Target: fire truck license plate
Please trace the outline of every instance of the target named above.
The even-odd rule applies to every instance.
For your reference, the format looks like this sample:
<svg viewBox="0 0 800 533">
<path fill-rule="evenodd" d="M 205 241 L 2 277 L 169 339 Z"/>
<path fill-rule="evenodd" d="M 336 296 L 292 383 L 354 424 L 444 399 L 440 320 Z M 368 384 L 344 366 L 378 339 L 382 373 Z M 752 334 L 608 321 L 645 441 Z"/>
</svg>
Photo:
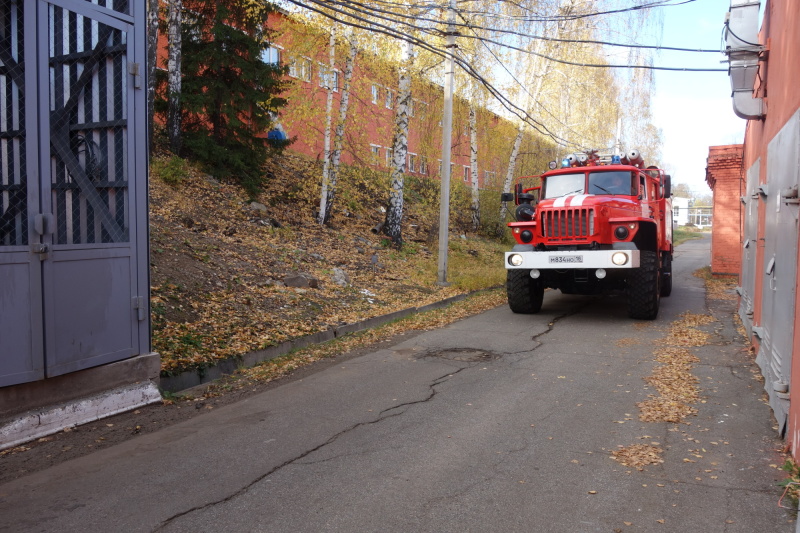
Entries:
<svg viewBox="0 0 800 533">
<path fill-rule="evenodd" d="M 549 257 L 549 263 L 583 263 L 583 255 L 571 255 L 569 256 L 553 256 Z"/>
</svg>

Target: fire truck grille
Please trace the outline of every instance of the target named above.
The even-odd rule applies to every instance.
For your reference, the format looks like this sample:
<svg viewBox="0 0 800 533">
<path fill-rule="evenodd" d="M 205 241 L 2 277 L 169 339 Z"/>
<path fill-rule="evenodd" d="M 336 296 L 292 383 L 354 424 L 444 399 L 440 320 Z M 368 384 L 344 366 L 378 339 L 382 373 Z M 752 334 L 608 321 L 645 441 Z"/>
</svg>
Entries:
<svg viewBox="0 0 800 533">
<path fill-rule="evenodd" d="M 576 209 L 557 209 L 545 211 L 541 213 L 541 225 L 542 237 L 548 238 L 567 239 L 586 238 L 594 234 L 594 227 L 595 221 L 594 210 L 590 208 L 580 208 Z"/>
</svg>

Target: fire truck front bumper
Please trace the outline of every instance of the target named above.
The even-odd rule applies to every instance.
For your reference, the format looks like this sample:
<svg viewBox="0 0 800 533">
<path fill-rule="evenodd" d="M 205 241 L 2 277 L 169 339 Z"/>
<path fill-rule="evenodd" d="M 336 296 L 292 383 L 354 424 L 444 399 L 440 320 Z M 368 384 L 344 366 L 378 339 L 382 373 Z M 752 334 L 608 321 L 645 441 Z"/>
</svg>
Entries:
<svg viewBox="0 0 800 533">
<path fill-rule="evenodd" d="M 513 251 L 505 253 L 505 269 L 567 270 L 588 269 L 631 269 L 640 267 L 640 251 L 635 249 L 588 250 L 570 251 L 546 251 L 518 250 L 516 246 Z"/>
</svg>

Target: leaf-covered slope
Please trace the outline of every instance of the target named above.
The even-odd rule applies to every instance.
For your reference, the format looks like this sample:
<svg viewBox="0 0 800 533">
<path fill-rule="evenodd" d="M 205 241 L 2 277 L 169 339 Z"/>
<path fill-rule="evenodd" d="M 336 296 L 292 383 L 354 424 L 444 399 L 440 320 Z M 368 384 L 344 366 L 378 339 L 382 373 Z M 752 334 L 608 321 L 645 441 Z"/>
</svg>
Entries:
<svg viewBox="0 0 800 533">
<path fill-rule="evenodd" d="M 242 189 L 181 164 L 178 176 L 165 158 L 155 158 L 150 182 L 151 282 L 154 350 L 162 355 L 162 370 L 169 372 L 212 364 L 219 359 L 239 355 L 293 338 L 416 305 L 424 305 L 468 290 L 499 284 L 505 275 L 498 255 L 503 246 L 475 238 L 451 237 L 449 280 L 455 282 L 449 288 L 436 285 L 436 242 L 425 242 L 433 233 L 420 209 L 409 207 L 406 225 L 408 244 L 401 252 L 387 246 L 385 237 L 371 231 L 383 220 L 382 198 L 369 191 L 376 186 L 365 182 L 348 190 L 344 184 L 332 228 L 320 226 L 314 222 L 314 196 L 318 190 L 316 164 L 284 155 L 271 163 L 270 179 L 257 203 L 248 198 Z"/>
</svg>

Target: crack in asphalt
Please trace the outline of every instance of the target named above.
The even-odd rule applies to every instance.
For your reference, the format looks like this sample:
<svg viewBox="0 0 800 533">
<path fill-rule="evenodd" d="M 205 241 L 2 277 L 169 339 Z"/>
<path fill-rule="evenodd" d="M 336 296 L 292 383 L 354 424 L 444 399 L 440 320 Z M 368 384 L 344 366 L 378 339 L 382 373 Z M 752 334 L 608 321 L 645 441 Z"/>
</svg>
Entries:
<svg viewBox="0 0 800 533">
<path fill-rule="evenodd" d="M 437 394 L 436 387 L 464 370 L 477 366 L 477 363 L 466 365 L 437 378 L 432 381 L 429 386 L 430 392 L 424 399 L 405 402 L 380 411 L 376 419 L 370 421 L 357 423 L 336 433 L 320 444 L 278 465 L 261 475 L 233 493 L 221 499 L 200 505 L 174 515 L 164 520 L 155 528 L 152 532 L 162 531 L 176 520 L 195 512 L 200 511 L 231 501 L 247 492 L 252 487 L 282 469 L 299 461 L 317 451 L 333 443 L 344 435 L 364 426 L 372 425 L 403 414 L 405 410 L 391 414 L 390 413 L 404 407 L 430 402 Z"/>
<path fill-rule="evenodd" d="M 539 344 L 532 349 L 527 351 L 532 351 L 537 349 L 544 345 L 544 342 L 541 342 L 537 339 L 552 332 L 557 322 L 569 317 L 578 313 L 597 299 L 592 298 L 572 307 L 560 315 L 554 316 L 549 322 L 546 330 L 536 334 L 531 337 L 531 340 Z"/>
</svg>

